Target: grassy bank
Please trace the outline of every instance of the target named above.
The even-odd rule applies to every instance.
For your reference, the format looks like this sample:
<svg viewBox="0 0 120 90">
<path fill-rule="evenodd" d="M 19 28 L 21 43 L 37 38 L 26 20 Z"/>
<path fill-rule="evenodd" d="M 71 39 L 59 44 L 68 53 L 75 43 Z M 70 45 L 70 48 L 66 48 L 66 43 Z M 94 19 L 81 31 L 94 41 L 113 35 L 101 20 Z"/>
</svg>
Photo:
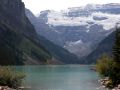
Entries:
<svg viewBox="0 0 120 90">
<path fill-rule="evenodd" d="M 16 89 L 20 87 L 21 86 L 23 81 L 25 77 L 25 74 L 20 72 L 17 72 L 15 69 L 15 68 L 8 66 L 0 66 L 0 86 L 7 86 L 7 87 Z"/>
</svg>

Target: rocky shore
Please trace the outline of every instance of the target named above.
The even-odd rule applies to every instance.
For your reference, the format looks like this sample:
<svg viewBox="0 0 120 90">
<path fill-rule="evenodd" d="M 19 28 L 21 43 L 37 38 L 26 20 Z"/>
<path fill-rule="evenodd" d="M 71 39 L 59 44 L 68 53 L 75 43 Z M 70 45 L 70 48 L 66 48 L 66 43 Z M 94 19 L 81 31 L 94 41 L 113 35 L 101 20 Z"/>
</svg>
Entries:
<svg viewBox="0 0 120 90">
<path fill-rule="evenodd" d="M 13 89 L 7 86 L 0 86 L 0 90 L 16 90 L 14 89 Z"/>
<path fill-rule="evenodd" d="M 110 79 L 108 78 L 110 77 L 106 77 L 102 79 L 101 79 L 98 81 L 102 86 L 103 87 L 105 88 L 112 87 L 112 84 L 110 83 L 112 83 Z M 117 86 L 109 90 L 120 90 L 120 84 L 117 85 Z"/>
<path fill-rule="evenodd" d="M 0 86 L 0 90 L 29 90 L 31 88 L 29 87 L 19 87 L 18 89 L 14 89 L 7 86 Z"/>
<path fill-rule="evenodd" d="M 111 90 L 120 90 L 120 84 L 115 88 Z"/>
</svg>

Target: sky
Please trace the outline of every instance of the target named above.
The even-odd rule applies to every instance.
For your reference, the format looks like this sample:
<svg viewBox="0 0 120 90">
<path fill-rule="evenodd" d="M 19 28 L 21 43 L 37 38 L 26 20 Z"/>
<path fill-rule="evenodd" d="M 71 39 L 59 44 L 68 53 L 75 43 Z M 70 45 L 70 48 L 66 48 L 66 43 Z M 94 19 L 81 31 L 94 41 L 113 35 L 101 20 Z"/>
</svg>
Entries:
<svg viewBox="0 0 120 90">
<path fill-rule="evenodd" d="M 58 11 L 66 9 L 70 7 L 76 7 L 83 6 L 87 4 L 99 4 L 114 3 L 120 3 L 120 0 L 22 0 L 25 4 L 26 8 L 30 9 L 35 15 L 39 14 L 41 12 L 39 11 L 48 10 L 53 10 Z"/>
</svg>

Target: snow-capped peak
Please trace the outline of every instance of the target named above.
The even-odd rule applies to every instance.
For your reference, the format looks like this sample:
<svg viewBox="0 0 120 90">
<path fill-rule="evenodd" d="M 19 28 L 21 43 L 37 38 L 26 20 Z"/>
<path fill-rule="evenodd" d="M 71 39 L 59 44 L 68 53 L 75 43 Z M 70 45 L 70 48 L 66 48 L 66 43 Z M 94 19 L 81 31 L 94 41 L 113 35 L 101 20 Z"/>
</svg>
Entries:
<svg viewBox="0 0 120 90">
<path fill-rule="evenodd" d="M 73 7 L 66 10 L 63 10 L 59 12 L 51 10 L 48 10 L 41 12 L 40 16 L 44 16 L 42 18 L 44 17 L 48 19 L 47 20 L 46 24 L 48 24 L 54 26 L 87 26 L 88 30 L 91 25 L 87 22 L 92 22 L 93 24 L 102 25 L 105 30 L 110 30 L 108 29 L 114 28 L 115 24 L 119 21 L 120 21 L 120 13 L 119 11 L 115 11 L 116 8 L 117 10 L 120 9 L 120 7 L 118 9 L 118 7 L 120 4 L 115 4 L 111 3 L 113 4 L 106 4 L 102 5 L 96 4 L 98 5 L 93 4 L 89 4 L 83 7 Z"/>
</svg>

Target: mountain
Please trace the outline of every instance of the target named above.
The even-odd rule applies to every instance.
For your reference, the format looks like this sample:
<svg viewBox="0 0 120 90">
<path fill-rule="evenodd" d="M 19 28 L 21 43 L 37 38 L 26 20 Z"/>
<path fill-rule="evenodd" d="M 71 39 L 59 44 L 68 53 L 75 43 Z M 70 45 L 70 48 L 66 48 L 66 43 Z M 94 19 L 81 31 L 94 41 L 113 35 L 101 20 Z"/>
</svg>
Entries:
<svg viewBox="0 0 120 90">
<path fill-rule="evenodd" d="M 60 46 L 55 44 L 43 37 L 44 36 L 39 35 L 39 39 L 41 43 L 46 49 L 47 50 L 58 60 L 62 63 L 67 64 L 74 64 L 83 63 L 81 62 L 80 62 L 78 58 L 73 54 L 68 51 Z M 41 30 L 40 34 L 41 32 L 42 34 L 42 30 L 43 31 L 49 30 L 48 31 L 47 33 L 52 34 L 49 32 L 50 30 L 44 22 L 43 24 L 43 20 L 37 20 L 37 19 L 32 13 L 30 10 L 26 9 L 26 15 L 29 16 L 27 17 L 31 19 L 30 20 L 33 24 L 37 24 L 38 21 L 39 23 L 39 30 Z M 38 30 L 37 26 L 36 29 L 37 30 Z"/>
<path fill-rule="evenodd" d="M 33 26 L 28 19 L 25 14 L 25 9 L 24 4 L 20 1 L 22 0 L 0 0 L 0 65 L 16 65 L 33 64 L 42 64 L 46 63 L 47 60 L 51 60 L 52 56 L 51 55 L 39 42 L 39 38 L 38 38 L 35 30 Z"/>
<path fill-rule="evenodd" d="M 105 53 L 109 55 L 113 54 L 112 53 L 112 49 L 114 44 L 115 38 L 115 32 L 112 33 L 107 37 L 103 40 L 102 40 L 96 49 L 86 57 L 83 59 L 83 62 L 87 64 L 90 63 L 95 63 L 98 58 L 103 54 Z"/>
<path fill-rule="evenodd" d="M 41 36 L 39 36 L 39 37 L 41 44 L 42 45 L 50 52 L 52 56 L 54 56 L 57 61 L 59 60 L 59 62 L 61 62 L 63 64 L 81 64 L 83 63 L 79 60 L 81 59 L 76 58 L 78 57 L 76 56 L 75 55 L 71 53 L 67 50 L 63 48 L 62 47 L 55 44 L 45 38 Z"/>
<path fill-rule="evenodd" d="M 59 12 L 51 10 L 49 10 L 41 11 L 39 16 L 37 17 L 27 12 L 26 13 L 26 14 L 31 22 L 35 27 L 38 34 L 45 37 L 46 38 L 56 44 L 59 45 L 78 56 L 80 58 L 84 57 L 88 55 L 93 51 L 94 51 L 100 42 L 111 33 L 114 31 L 114 27 L 116 23 L 116 22 L 120 21 L 120 4 L 115 3 L 111 3 L 109 4 L 105 4 L 101 5 L 97 4 L 89 4 L 83 7 L 76 7 L 68 8 L 67 10 L 63 10 Z"/>
<path fill-rule="evenodd" d="M 0 3 L 0 65 L 25 65 L 25 64 L 29 65 L 38 64 L 60 64 L 77 63 L 78 59 L 76 56 L 70 53 L 66 50 L 54 44 L 53 44 L 48 40 L 44 38 L 37 34 L 35 29 L 34 27 L 26 16 L 25 12 L 25 8 L 24 3 L 20 0 L 11 0 L 13 1 L 7 0 L 1 0 Z M 51 48 L 48 48 L 49 47 Z"/>
</svg>

